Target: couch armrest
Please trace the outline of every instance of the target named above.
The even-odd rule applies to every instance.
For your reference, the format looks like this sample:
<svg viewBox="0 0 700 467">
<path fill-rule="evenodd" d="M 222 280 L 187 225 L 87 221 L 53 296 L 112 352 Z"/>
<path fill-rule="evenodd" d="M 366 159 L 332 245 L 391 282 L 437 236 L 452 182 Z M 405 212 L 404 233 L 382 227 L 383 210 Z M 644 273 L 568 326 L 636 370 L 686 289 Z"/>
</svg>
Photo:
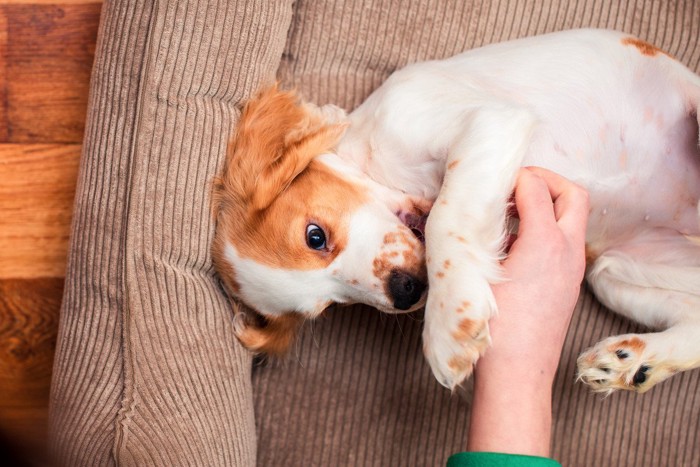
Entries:
<svg viewBox="0 0 700 467">
<path fill-rule="evenodd" d="M 70 465 L 136 464 L 145 465 L 177 465 L 194 460 L 205 465 L 254 465 L 256 448 L 250 377 L 250 357 L 234 337 L 231 308 L 215 276 L 208 251 L 214 230 L 210 205 L 211 181 L 222 165 L 227 141 L 239 114 L 240 106 L 260 85 L 274 81 L 292 16 L 291 1 L 277 2 L 193 0 L 156 2 L 116 0 L 104 3 L 93 74 L 66 281 L 52 385 L 50 420 L 51 450 L 58 463 Z"/>
</svg>

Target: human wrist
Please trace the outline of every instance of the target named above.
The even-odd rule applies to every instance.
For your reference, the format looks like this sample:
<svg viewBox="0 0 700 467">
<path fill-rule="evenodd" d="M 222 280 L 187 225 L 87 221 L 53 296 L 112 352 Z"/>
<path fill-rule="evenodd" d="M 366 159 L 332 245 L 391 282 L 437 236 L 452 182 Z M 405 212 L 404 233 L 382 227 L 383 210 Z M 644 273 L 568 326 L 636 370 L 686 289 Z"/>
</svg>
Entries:
<svg viewBox="0 0 700 467">
<path fill-rule="evenodd" d="M 532 293 L 533 287 L 524 287 L 520 284 L 505 282 L 493 286 L 494 295 L 498 304 L 499 313 L 489 321 L 492 344 L 479 362 L 482 368 L 491 367 L 498 369 L 508 368 L 519 377 L 537 384 L 544 381 L 552 382 L 557 371 L 570 320 L 575 304 L 575 296 L 571 301 L 563 303 L 549 299 L 545 293 Z M 533 380 L 531 375 L 537 375 L 537 379 Z M 524 288 L 531 294 L 523 293 Z"/>
<path fill-rule="evenodd" d="M 548 457 L 550 440 L 552 388 L 560 351 L 555 344 L 551 349 L 548 344 L 530 341 L 513 345 L 513 337 L 502 328 L 495 326 L 494 344 L 477 363 L 474 372 L 474 393 L 467 449 L 471 451 L 501 452 Z M 548 352 L 556 352 L 553 356 Z"/>
<path fill-rule="evenodd" d="M 474 372 L 475 378 L 494 386 L 499 385 L 515 385 L 522 389 L 526 388 L 534 392 L 550 391 L 557 371 L 558 353 L 552 357 L 544 357 L 536 352 L 531 352 L 524 348 L 519 352 L 509 349 L 505 351 L 502 349 L 490 348 L 482 358 L 478 360 Z"/>
<path fill-rule="evenodd" d="M 498 329 L 494 329 L 491 346 L 487 349 L 485 355 L 478 360 L 475 370 L 476 373 L 488 374 L 490 379 L 501 379 L 504 383 L 508 380 L 530 385 L 538 389 L 542 389 L 552 384 L 558 369 L 561 354 L 562 346 L 550 341 L 545 341 L 547 337 L 536 337 L 530 336 L 526 339 L 516 339 L 512 336 Z"/>
<path fill-rule="evenodd" d="M 520 384 L 531 386 L 535 389 L 542 390 L 552 385 L 558 369 L 562 347 L 551 342 L 538 341 L 537 339 L 516 341 L 511 336 L 495 331 L 492 340 L 492 345 L 478 361 L 475 368 L 475 373 L 486 374 L 489 379 L 504 383 L 516 381 Z M 510 338 L 513 342 L 507 342 Z"/>
<path fill-rule="evenodd" d="M 474 376 L 474 393 L 467 449 L 473 451 L 500 452 L 548 457 L 549 453 L 551 418 L 552 379 L 546 377 L 542 377 L 535 372 L 522 371 L 512 365 L 499 369 L 486 365 L 480 367 L 478 363 Z M 518 367 L 526 367 L 524 359 Z"/>
</svg>

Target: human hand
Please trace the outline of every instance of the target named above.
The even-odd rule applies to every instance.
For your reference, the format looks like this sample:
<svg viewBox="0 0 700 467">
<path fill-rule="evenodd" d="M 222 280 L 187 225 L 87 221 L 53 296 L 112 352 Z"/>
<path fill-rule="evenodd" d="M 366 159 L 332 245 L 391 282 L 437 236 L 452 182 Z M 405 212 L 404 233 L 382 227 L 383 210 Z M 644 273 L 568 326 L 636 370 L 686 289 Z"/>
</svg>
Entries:
<svg viewBox="0 0 700 467">
<path fill-rule="evenodd" d="M 506 280 L 492 287 L 500 313 L 490 323 L 492 346 L 477 364 L 475 371 L 475 390 L 468 446 L 469 450 L 506 452 L 537 455 L 548 455 L 551 419 L 551 387 L 572 313 L 578 296 L 585 268 L 585 231 L 588 213 L 588 196 L 584 189 L 541 167 L 520 170 L 515 191 L 515 202 L 520 220 L 518 234 L 503 265 Z"/>
<path fill-rule="evenodd" d="M 561 351 L 574 307 L 577 300 L 585 269 L 585 231 L 588 214 L 588 196 L 584 190 L 561 176 L 547 170 L 533 167 L 521 170 L 516 184 L 515 201 L 520 219 L 518 235 L 503 263 L 505 281 L 492 287 L 500 312 L 490 323 L 493 346 L 489 352 L 494 359 L 527 359 L 529 372 L 535 371 L 540 375 L 553 378 L 557 368 Z"/>
</svg>

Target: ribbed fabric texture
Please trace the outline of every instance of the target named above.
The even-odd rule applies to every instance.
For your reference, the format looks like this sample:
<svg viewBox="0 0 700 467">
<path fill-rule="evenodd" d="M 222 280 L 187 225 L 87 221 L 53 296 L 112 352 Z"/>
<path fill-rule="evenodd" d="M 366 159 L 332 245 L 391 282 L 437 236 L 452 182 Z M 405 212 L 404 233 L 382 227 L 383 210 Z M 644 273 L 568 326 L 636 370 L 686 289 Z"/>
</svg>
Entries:
<svg viewBox="0 0 700 467">
<path fill-rule="evenodd" d="M 230 307 L 214 273 L 208 252 L 214 229 L 210 207 L 211 180 L 223 165 L 226 144 L 241 109 L 237 107 L 263 84 L 274 81 L 292 16 L 291 2 L 209 1 L 159 1 L 113 0 L 104 3 L 92 83 L 83 156 L 76 199 L 74 225 L 51 394 L 51 447 L 57 465 L 253 465 L 255 461 L 255 436 L 250 377 L 250 357 L 234 337 Z"/>
<path fill-rule="evenodd" d="M 323 319 L 308 324 L 291 357 L 284 361 L 261 363 L 254 367 L 253 375 L 258 437 L 258 463 L 264 466 L 427 466 L 444 465 L 449 455 L 466 447 L 470 389 L 454 396 L 435 382 L 420 352 L 420 316 L 388 316 L 360 307 L 329 310 Z M 319 103 L 333 102 L 352 110 L 395 69 L 414 61 L 448 56 L 480 45 L 535 34 L 576 27 L 604 27 L 627 31 L 661 47 L 697 72 L 700 68 L 700 2 L 691 1 L 659 2 L 643 0 L 604 2 L 592 0 L 564 1 L 491 1 L 427 0 L 419 2 L 346 0 L 333 2 L 304 0 L 295 2 L 295 13 L 279 75 L 284 84 L 298 88 L 306 98 Z M 575 383 L 575 359 L 581 351 L 607 336 L 640 330 L 605 310 L 584 290 L 564 350 L 559 374 L 555 383 L 553 439 L 553 456 L 565 466 L 700 466 L 700 371 L 679 374 L 644 395 L 617 393 L 604 398 Z"/>
</svg>

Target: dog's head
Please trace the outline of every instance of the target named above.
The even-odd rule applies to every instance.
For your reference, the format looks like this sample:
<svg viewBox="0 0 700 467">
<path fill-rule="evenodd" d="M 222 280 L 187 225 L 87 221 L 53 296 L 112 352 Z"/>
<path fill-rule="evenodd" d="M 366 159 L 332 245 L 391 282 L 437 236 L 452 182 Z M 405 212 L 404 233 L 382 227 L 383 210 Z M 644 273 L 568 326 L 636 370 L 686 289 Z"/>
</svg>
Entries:
<svg viewBox="0 0 700 467">
<path fill-rule="evenodd" d="M 262 92 L 247 104 L 240 119 L 237 131 L 229 147 L 224 174 L 215 182 L 214 209 L 217 225 L 213 249 L 214 263 L 228 290 L 261 316 L 257 323 L 248 323 L 238 335 L 248 348 L 270 353 L 284 352 L 295 330 L 304 318 L 315 317 L 332 303 L 366 303 L 388 313 L 411 311 L 423 305 L 427 280 L 420 232 L 430 207 L 428 202 L 380 186 L 331 152 L 345 131 L 346 123 L 331 111 L 300 102 L 294 94 L 273 87 Z"/>
</svg>

